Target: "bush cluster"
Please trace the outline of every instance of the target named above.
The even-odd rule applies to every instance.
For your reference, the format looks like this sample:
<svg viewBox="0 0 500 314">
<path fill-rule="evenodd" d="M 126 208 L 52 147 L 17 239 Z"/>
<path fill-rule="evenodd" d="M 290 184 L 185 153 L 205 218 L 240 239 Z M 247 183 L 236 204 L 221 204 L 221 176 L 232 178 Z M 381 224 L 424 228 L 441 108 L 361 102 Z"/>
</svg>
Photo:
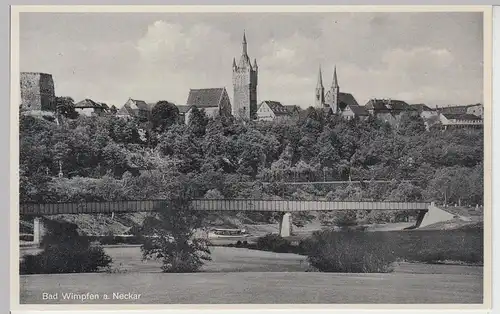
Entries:
<svg viewBox="0 0 500 314">
<path fill-rule="evenodd" d="M 101 246 L 97 243 L 93 243 L 87 238 L 78 236 L 77 228 L 76 224 L 58 222 L 46 220 L 47 234 L 43 237 L 42 242 L 43 251 L 35 255 L 27 255 L 20 261 L 20 274 L 43 274 L 66 273 L 83 273 L 96 272 L 109 266 L 112 262 L 111 257 L 106 254 Z"/>
<path fill-rule="evenodd" d="M 392 271 L 392 264 L 396 261 L 396 257 L 389 247 L 384 245 L 385 239 L 385 234 L 381 233 L 351 232 L 337 232 L 329 230 L 315 232 L 304 244 L 306 247 L 309 263 L 320 271 L 327 272 L 364 273 L 382 273 Z"/>
<path fill-rule="evenodd" d="M 277 234 L 268 234 L 264 236 L 259 238 L 258 239 L 256 245 L 257 249 L 266 251 L 270 251 L 280 253 L 288 253 L 293 251 L 293 246 L 292 248 L 291 242 Z"/>
</svg>

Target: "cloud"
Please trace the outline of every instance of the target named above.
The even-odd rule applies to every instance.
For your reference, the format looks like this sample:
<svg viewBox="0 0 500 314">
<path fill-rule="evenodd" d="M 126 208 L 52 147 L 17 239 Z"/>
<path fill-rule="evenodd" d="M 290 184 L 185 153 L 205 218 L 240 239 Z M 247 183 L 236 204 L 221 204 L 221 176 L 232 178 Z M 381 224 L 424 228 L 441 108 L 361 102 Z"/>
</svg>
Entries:
<svg viewBox="0 0 500 314">
<path fill-rule="evenodd" d="M 231 59 L 241 56 L 241 37 L 243 28 L 247 29 L 248 48 L 251 59 L 256 58 L 259 65 L 258 100 L 277 100 L 288 104 L 309 105 L 313 102 L 318 66 L 322 64 L 324 85 L 327 90 L 331 83 L 334 64 L 337 68 L 341 91 L 352 93 L 361 105 L 371 97 L 399 98 L 412 102 L 445 103 L 479 102 L 482 95 L 482 19 L 476 14 L 381 13 L 249 14 L 183 15 L 179 14 L 147 15 L 115 15 L 89 14 L 60 18 L 61 14 L 32 15 L 21 24 L 21 70 L 49 72 L 54 75 L 57 95 L 72 96 L 78 100 L 87 97 L 121 106 L 128 97 L 153 101 L 162 99 L 184 104 L 190 88 L 226 87 L 232 98 Z"/>
<path fill-rule="evenodd" d="M 137 40 L 136 49 L 141 56 L 137 67 L 142 79 L 147 82 L 147 86 L 142 87 L 144 91 L 139 93 L 141 98 L 154 99 L 167 99 L 183 105 L 187 97 L 190 88 L 230 87 L 232 71 L 231 70 L 232 58 L 240 52 L 241 48 L 231 41 L 229 34 L 204 23 L 199 23 L 185 26 L 178 24 L 160 20 L 149 25 L 144 36 Z"/>
<path fill-rule="evenodd" d="M 401 48 L 394 49 L 386 51 L 381 60 L 390 67 L 400 71 L 410 71 L 410 72 L 426 70 L 428 68 L 439 70 L 445 69 L 454 63 L 455 59 L 452 53 L 445 48 L 415 47 L 416 48 L 406 50 Z M 425 63 L 425 67 L 421 66 Z"/>
<path fill-rule="evenodd" d="M 141 56 L 142 62 L 147 64 L 160 65 L 164 69 L 173 71 L 184 72 L 191 70 L 195 70 L 199 72 L 207 72 L 213 70 L 213 68 L 224 65 L 230 67 L 232 58 L 229 57 L 237 51 L 235 46 L 231 44 L 229 34 L 206 24 L 196 24 L 185 26 L 160 20 L 150 25 L 145 35 L 137 41 L 137 49 Z"/>
</svg>

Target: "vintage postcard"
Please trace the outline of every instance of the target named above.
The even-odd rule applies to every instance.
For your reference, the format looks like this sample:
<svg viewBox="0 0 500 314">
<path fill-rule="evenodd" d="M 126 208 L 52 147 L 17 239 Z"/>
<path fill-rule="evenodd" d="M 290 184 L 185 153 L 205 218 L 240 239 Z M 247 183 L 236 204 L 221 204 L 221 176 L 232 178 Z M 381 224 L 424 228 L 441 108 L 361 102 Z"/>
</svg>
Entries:
<svg viewBox="0 0 500 314">
<path fill-rule="evenodd" d="M 91 6 L 13 6 L 12 17 L 12 126 L 12 266 L 13 309 L 146 309 L 186 307 L 245 308 L 468 309 L 488 309 L 491 305 L 491 7 L 485 6 Z"/>
</svg>

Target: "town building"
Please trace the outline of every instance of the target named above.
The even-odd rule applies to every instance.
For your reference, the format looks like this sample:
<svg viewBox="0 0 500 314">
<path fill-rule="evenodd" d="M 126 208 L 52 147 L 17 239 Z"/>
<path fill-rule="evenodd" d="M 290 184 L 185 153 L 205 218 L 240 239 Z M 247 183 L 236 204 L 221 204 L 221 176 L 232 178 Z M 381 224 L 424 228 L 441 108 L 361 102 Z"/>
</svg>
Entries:
<svg viewBox="0 0 500 314">
<path fill-rule="evenodd" d="M 151 114 L 152 109 L 156 103 L 148 103 L 142 100 L 138 100 L 129 98 L 125 104 L 117 111 L 116 115 L 120 117 L 126 118 L 137 117 L 135 118 L 149 119 Z"/>
<path fill-rule="evenodd" d="M 260 103 L 257 112 L 257 119 L 261 121 L 274 121 L 278 120 L 285 119 L 292 117 L 292 113 L 284 106 L 280 102 L 267 100 Z"/>
<path fill-rule="evenodd" d="M 411 104 L 410 106 L 420 113 L 425 112 L 435 112 L 435 109 L 433 109 L 428 106 L 424 104 Z"/>
<path fill-rule="evenodd" d="M 219 116 L 231 116 L 231 104 L 226 88 L 222 87 L 220 88 L 192 89 L 191 88 L 186 102 L 186 106 L 178 106 L 180 114 L 184 115 L 184 122 L 188 125 L 190 116 L 193 107 L 204 110 L 207 117 L 212 118 Z"/>
<path fill-rule="evenodd" d="M 483 109 L 484 111 L 483 105 L 478 103 L 478 104 L 467 105 L 453 106 L 448 106 L 436 108 L 442 113 L 453 114 L 470 114 L 475 115 L 481 118 L 483 118 Z"/>
<path fill-rule="evenodd" d="M 56 102 L 54 82 L 53 78 L 51 74 L 35 72 L 20 72 L 20 83 L 21 109 L 28 110 L 55 112 L 56 110 Z"/>
<path fill-rule="evenodd" d="M 102 103 L 96 102 L 90 99 L 85 99 L 81 101 L 73 105 L 73 106 L 75 110 L 79 115 L 90 116 L 101 116 L 108 112 L 109 108 L 106 104 Z"/>
<path fill-rule="evenodd" d="M 258 68 L 256 58 L 252 66 L 247 50 L 247 46 L 246 33 L 243 34 L 242 49 L 242 53 L 239 61 L 237 64 L 235 58 L 233 58 L 232 70 L 233 92 L 234 90 L 233 101 L 232 114 L 236 119 L 250 120 L 256 118 L 257 106 L 257 100 Z"/>
<path fill-rule="evenodd" d="M 439 112 L 439 118 L 443 131 L 452 128 L 483 128 L 483 120 L 479 117 L 472 114 L 464 113 L 466 114 L 445 113 Z"/>
<path fill-rule="evenodd" d="M 391 125 L 395 125 L 399 122 L 401 118 L 404 113 L 412 115 L 419 115 L 419 108 L 411 106 L 406 102 L 401 100 L 385 99 L 371 99 L 365 104 L 365 108 L 369 113 L 369 114 L 383 121 L 390 123 Z"/>
<path fill-rule="evenodd" d="M 315 94 L 315 99 L 314 103 L 316 108 L 324 108 L 325 111 L 342 116 L 346 119 L 358 118 L 363 120 L 369 117 L 369 112 L 364 107 L 360 106 L 352 94 L 340 92 L 340 87 L 338 83 L 336 68 L 334 68 L 332 84 L 329 90 L 325 93 L 325 89 L 323 85 L 321 68 L 320 66 Z"/>
<path fill-rule="evenodd" d="M 467 114 L 471 114 L 480 117 L 482 120 L 484 117 L 484 106 L 481 104 L 478 104 L 474 105 L 469 105 L 467 108 Z"/>
<path fill-rule="evenodd" d="M 428 106 L 424 104 L 412 104 L 411 107 L 415 109 L 423 120 L 425 127 L 429 132 L 430 128 L 439 123 L 440 123 L 439 118 L 439 112 L 435 109 L 433 109 Z"/>
<path fill-rule="evenodd" d="M 186 114 L 191 108 L 190 106 L 186 105 L 178 105 L 177 107 L 179 111 L 179 122 L 182 123 L 186 123 Z"/>
<path fill-rule="evenodd" d="M 284 105 L 284 106 L 290 113 L 292 117 L 294 116 L 298 116 L 302 110 L 300 106 L 294 105 Z"/>
<path fill-rule="evenodd" d="M 452 106 L 436 107 L 441 113 L 454 114 L 466 114 L 468 106 L 466 105 L 462 105 L 458 106 Z"/>
</svg>

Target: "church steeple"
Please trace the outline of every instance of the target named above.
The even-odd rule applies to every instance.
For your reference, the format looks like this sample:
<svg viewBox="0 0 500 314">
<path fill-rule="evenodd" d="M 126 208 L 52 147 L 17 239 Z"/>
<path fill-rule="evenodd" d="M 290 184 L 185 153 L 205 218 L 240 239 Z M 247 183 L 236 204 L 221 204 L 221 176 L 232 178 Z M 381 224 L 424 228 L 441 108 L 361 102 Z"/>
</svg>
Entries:
<svg viewBox="0 0 500 314">
<path fill-rule="evenodd" d="M 238 63 L 233 58 L 233 83 L 234 93 L 232 111 L 233 116 L 239 119 L 249 120 L 254 119 L 257 111 L 257 92 L 258 76 L 257 61 L 254 60 L 253 65 L 248 55 L 246 33 L 244 30 L 242 41 L 242 53 Z"/>
<path fill-rule="evenodd" d="M 323 88 L 322 75 L 321 66 L 319 66 L 319 70 L 318 75 L 317 86 L 315 87 L 319 88 Z"/>
<path fill-rule="evenodd" d="M 315 107 L 323 107 L 325 102 L 324 99 L 324 88 L 322 80 L 322 74 L 321 67 L 320 65 L 318 73 L 318 77 L 317 84 L 315 92 L 315 101 L 314 103 Z"/>
<path fill-rule="evenodd" d="M 332 87 L 335 88 L 339 88 L 338 81 L 337 77 L 336 66 L 334 66 L 334 71 L 333 76 Z"/>
<path fill-rule="evenodd" d="M 247 45 L 246 34 L 244 30 L 242 45 L 242 53 L 243 55 L 247 55 L 248 54 L 247 51 Z"/>
<path fill-rule="evenodd" d="M 339 107 L 340 97 L 340 88 L 338 82 L 336 67 L 335 65 L 334 68 L 332 84 L 330 91 L 329 99 L 329 103 L 333 113 L 338 113 L 340 109 Z"/>
</svg>

